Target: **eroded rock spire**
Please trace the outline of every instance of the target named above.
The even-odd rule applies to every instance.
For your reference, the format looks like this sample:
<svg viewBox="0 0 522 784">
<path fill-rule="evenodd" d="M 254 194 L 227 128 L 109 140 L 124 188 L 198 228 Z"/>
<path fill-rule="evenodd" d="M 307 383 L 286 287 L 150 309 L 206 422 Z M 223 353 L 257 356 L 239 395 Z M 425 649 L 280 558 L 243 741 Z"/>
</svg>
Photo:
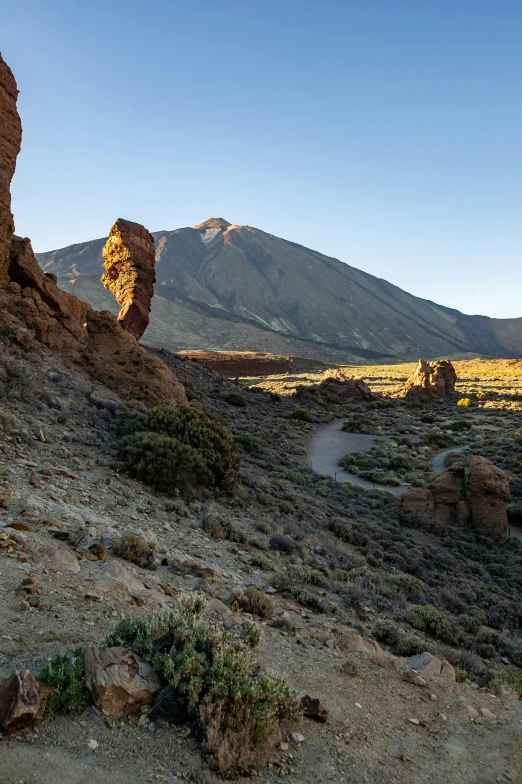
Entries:
<svg viewBox="0 0 522 784">
<path fill-rule="evenodd" d="M 155 249 L 154 240 L 150 232 L 141 225 L 119 218 L 111 229 L 107 242 L 102 251 L 105 271 L 101 279 L 102 283 L 115 297 L 121 308 L 118 319 L 123 328 L 139 340 L 148 326 L 155 281 Z"/>
</svg>

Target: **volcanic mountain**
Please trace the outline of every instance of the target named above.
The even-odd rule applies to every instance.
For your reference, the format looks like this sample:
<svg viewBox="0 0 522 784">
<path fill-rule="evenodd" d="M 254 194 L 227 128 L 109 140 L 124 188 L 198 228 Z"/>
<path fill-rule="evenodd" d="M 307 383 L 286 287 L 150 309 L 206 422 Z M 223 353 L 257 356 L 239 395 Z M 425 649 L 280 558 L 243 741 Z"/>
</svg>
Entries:
<svg viewBox="0 0 522 784">
<path fill-rule="evenodd" d="M 481 316 L 470 316 L 414 296 L 389 283 L 325 255 L 251 227 L 231 224 L 221 218 L 212 218 L 196 226 L 152 233 L 156 244 L 156 284 L 147 342 L 173 350 L 198 349 L 261 351 L 341 362 L 428 358 L 463 355 L 467 353 L 507 357 L 522 356 L 522 319 L 492 319 Z M 58 276 L 59 285 L 96 307 L 118 312 L 118 304 L 100 282 L 103 266 L 102 250 L 106 237 L 37 255 L 41 268 Z"/>
</svg>

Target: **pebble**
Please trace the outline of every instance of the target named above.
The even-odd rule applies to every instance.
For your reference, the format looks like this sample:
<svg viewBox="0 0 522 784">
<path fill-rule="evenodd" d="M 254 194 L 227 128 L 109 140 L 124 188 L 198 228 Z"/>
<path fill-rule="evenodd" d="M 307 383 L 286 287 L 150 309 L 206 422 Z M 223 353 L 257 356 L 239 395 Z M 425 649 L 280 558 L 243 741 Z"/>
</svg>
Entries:
<svg viewBox="0 0 522 784">
<path fill-rule="evenodd" d="M 88 745 L 89 749 L 93 751 L 97 749 L 99 745 L 99 742 L 93 739 L 90 739 Z"/>
<path fill-rule="evenodd" d="M 298 744 L 302 743 L 306 740 L 305 739 L 303 735 L 299 733 L 292 733 L 291 735 L 291 739 L 293 743 Z"/>
<path fill-rule="evenodd" d="M 408 717 L 408 722 L 414 725 L 420 725 L 420 721 L 417 718 L 411 717 L 409 719 Z"/>
</svg>

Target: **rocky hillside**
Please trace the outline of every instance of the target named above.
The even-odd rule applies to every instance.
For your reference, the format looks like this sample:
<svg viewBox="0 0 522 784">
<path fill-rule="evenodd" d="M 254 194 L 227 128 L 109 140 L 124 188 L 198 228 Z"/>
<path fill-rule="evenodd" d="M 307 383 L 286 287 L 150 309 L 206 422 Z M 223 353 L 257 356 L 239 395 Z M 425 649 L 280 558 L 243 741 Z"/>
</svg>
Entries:
<svg viewBox="0 0 522 784">
<path fill-rule="evenodd" d="M 520 356 L 522 352 L 522 319 L 501 320 L 467 315 L 411 295 L 389 283 L 322 254 L 248 226 L 232 225 L 220 218 L 212 218 L 197 226 L 155 233 L 157 279 L 147 343 L 176 350 L 196 348 L 227 350 L 251 350 L 348 362 L 375 359 L 452 356 L 470 352 L 495 356 Z M 116 303 L 99 282 L 103 269 L 102 249 L 106 238 L 36 255 L 44 270 L 56 274 L 61 285 L 97 308 L 116 310 Z"/>
</svg>

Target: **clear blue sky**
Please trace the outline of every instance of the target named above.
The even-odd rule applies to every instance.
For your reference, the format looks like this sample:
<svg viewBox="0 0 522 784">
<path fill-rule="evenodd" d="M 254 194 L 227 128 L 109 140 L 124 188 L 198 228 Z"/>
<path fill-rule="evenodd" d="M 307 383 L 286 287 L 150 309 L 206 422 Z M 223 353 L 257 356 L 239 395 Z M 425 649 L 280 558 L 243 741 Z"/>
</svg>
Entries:
<svg viewBox="0 0 522 784">
<path fill-rule="evenodd" d="M 193 225 L 213 216 L 257 227 L 326 253 L 392 282 L 413 293 L 468 312 L 501 317 L 522 316 L 522 2 L 513 0 L 128 0 L 4 0 L 0 4 L 0 47 L 18 80 L 24 137 L 12 191 L 17 233 L 31 237 L 37 252 L 106 235 L 117 216 L 137 220 L 153 231 Z"/>
</svg>

